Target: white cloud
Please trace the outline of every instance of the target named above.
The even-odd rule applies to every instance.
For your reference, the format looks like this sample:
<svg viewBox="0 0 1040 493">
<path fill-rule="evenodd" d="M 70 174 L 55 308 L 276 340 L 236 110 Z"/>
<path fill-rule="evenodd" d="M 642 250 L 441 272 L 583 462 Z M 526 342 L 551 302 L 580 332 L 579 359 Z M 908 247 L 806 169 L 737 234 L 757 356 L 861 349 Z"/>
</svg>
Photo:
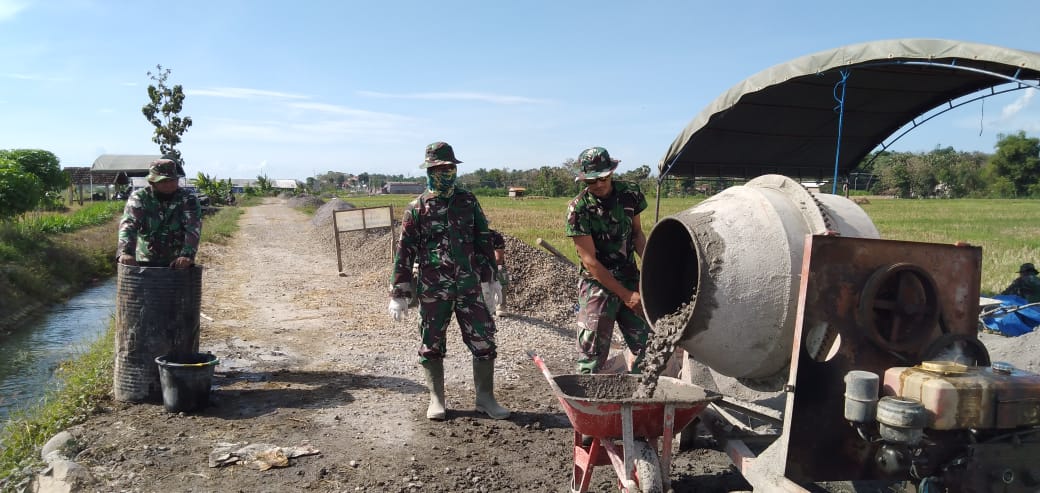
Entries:
<svg viewBox="0 0 1040 493">
<path fill-rule="evenodd" d="M 404 119 L 392 117 L 388 118 L 352 119 L 336 119 L 325 121 L 315 121 L 299 122 L 272 120 L 247 120 L 225 119 L 211 120 L 201 124 L 197 123 L 192 129 L 197 137 L 205 136 L 206 140 L 290 144 L 341 144 L 345 139 L 372 140 L 383 140 L 408 133 L 407 129 L 398 124 Z"/>
<path fill-rule="evenodd" d="M 186 95 L 205 96 L 238 99 L 255 99 L 259 98 L 282 99 L 309 99 L 309 96 L 298 94 L 247 88 L 220 88 L 185 90 Z"/>
<path fill-rule="evenodd" d="M 41 75 L 39 74 L 11 73 L 5 73 L 0 76 L 7 78 L 21 80 L 43 81 L 50 82 L 58 82 L 67 80 L 67 79 L 59 77 Z M 0 0 L 1 3 L 4 0 Z"/>
<path fill-rule="evenodd" d="M 1010 119 L 1028 107 L 1032 99 L 1038 90 L 1030 88 L 1024 90 L 1020 96 L 1012 102 L 1002 108 L 1001 114 L 998 120 L 1006 120 Z"/>
<path fill-rule="evenodd" d="M 368 91 L 358 91 L 359 95 L 376 98 L 393 99 L 413 99 L 447 101 L 475 101 L 509 105 L 516 104 L 544 104 L 549 102 L 544 100 L 519 96 L 514 96 L 483 93 L 459 92 L 406 93 L 396 94 Z"/>
<path fill-rule="evenodd" d="M 17 14 L 28 7 L 28 3 L 17 0 L 0 0 L 0 22 L 2 22 L 13 19 Z"/>
<path fill-rule="evenodd" d="M 288 103 L 287 107 L 303 110 L 309 110 L 326 113 L 364 118 L 370 120 L 408 120 L 411 118 L 399 115 L 362 110 L 336 105 L 324 103 Z"/>
</svg>

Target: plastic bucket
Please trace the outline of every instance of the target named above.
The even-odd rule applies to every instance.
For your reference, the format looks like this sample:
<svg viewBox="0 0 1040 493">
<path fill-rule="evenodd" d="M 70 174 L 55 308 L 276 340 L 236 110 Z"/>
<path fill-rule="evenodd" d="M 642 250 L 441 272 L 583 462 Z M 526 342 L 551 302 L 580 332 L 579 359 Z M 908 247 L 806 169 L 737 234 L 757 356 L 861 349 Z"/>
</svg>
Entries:
<svg viewBox="0 0 1040 493">
<path fill-rule="evenodd" d="M 193 353 L 191 354 L 170 354 L 157 357 L 155 361 L 158 366 L 162 397 L 165 410 L 172 413 L 192 411 L 208 406 L 210 389 L 215 366 L 220 362 L 215 355 L 207 353 Z"/>
</svg>

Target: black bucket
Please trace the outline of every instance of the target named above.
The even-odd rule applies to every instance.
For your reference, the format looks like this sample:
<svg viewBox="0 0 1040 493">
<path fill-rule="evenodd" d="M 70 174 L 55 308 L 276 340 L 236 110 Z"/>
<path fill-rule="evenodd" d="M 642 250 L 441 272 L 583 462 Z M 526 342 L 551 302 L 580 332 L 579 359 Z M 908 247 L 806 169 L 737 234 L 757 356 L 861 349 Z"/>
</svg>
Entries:
<svg viewBox="0 0 1040 493">
<path fill-rule="evenodd" d="M 193 354 L 173 354 L 160 356 L 154 359 L 158 369 L 163 402 L 165 410 L 172 413 L 193 411 L 208 406 L 210 389 L 215 366 L 219 364 L 219 360 L 215 355 L 207 353 L 195 353 Z"/>
<path fill-rule="evenodd" d="M 168 354 L 193 354 L 199 351 L 202 266 L 195 265 L 188 269 L 172 269 L 160 267 L 139 267 L 120 264 L 118 267 L 114 379 L 114 395 L 117 400 L 127 402 L 158 401 L 161 396 L 159 377 L 154 361 L 156 357 Z"/>
</svg>

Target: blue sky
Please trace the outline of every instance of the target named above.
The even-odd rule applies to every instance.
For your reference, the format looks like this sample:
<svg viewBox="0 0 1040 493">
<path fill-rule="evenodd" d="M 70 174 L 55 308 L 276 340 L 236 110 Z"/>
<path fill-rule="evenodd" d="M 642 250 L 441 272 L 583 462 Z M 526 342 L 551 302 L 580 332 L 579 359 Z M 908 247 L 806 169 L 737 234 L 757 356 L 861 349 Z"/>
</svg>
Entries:
<svg viewBox="0 0 1040 493">
<path fill-rule="evenodd" d="M 451 143 L 462 161 L 461 174 L 480 168 L 526 169 L 559 164 L 590 146 L 605 146 L 626 170 L 645 164 L 654 167 L 683 127 L 717 96 L 754 73 L 800 56 L 849 44 L 892 38 L 944 38 L 1038 51 L 1036 2 L 864 1 L 853 2 L 661 1 L 297 1 L 229 0 L 185 1 L 0 0 L 0 148 L 41 148 L 55 153 L 65 166 L 88 166 L 101 153 L 157 154 L 150 125 L 140 113 L 156 63 L 172 70 L 171 83 L 186 87 L 184 113 L 195 121 L 180 145 L 190 176 L 200 171 L 216 178 L 303 178 L 327 171 L 399 173 L 419 177 L 424 145 L 439 139 Z M 1031 89 L 972 104 L 939 117 L 900 140 L 896 150 L 927 151 L 938 146 L 992 152 L 998 133 L 1040 134 L 1040 112 Z"/>
</svg>

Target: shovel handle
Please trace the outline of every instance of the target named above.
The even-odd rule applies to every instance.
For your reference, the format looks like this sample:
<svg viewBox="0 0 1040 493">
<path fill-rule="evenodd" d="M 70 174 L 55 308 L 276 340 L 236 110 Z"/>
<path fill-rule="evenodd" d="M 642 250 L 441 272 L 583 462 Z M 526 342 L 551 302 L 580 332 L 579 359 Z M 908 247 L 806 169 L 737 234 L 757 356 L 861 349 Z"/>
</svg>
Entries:
<svg viewBox="0 0 1040 493">
<path fill-rule="evenodd" d="M 536 352 L 532 350 L 528 350 L 527 353 L 532 360 L 539 368 L 545 377 L 551 382 L 553 382 L 553 376 L 549 370 L 540 356 Z"/>
</svg>

